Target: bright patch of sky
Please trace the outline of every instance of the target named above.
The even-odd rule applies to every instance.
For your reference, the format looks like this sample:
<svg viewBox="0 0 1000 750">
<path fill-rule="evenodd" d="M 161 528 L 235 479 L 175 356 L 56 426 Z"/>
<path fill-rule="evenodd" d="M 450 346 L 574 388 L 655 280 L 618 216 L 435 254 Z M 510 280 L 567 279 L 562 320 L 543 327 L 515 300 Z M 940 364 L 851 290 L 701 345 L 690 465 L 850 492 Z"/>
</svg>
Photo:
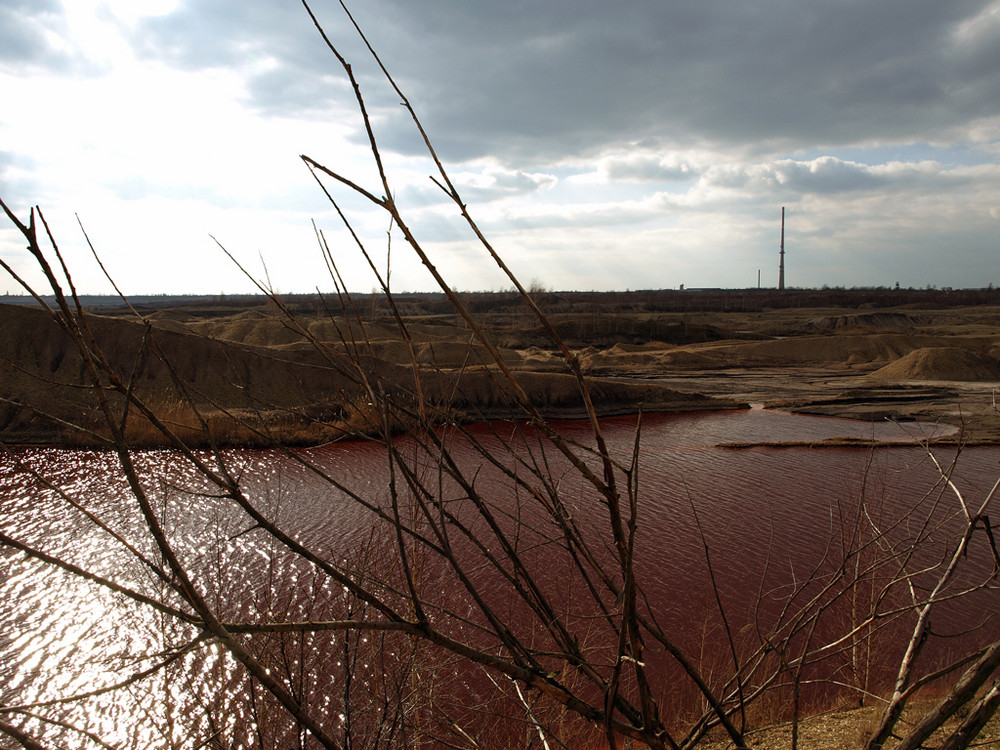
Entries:
<svg viewBox="0 0 1000 750">
<path fill-rule="evenodd" d="M 352 10 L 412 103 L 473 216 L 519 276 L 561 289 L 739 287 L 776 285 L 779 211 L 786 206 L 786 282 L 794 286 L 983 286 L 1000 280 L 1000 0 L 887 0 L 874 4 L 704 1 L 697 4 L 555 0 L 542 4 L 471 4 L 462 0 L 368 0 Z M 138 3 L 121 0 L 0 0 L 0 90 L 7 105 L 0 114 L 0 196 L 23 220 L 39 204 L 68 257 L 81 291 L 108 292 L 77 225 L 77 214 L 119 285 L 128 293 L 233 293 L 254 288 L 219 248 L 216 239 L 253 272 L 284 292 L 330 289 L 312 223 L 323 231 L 352 290 L 368 291 L 375 283 L 356 247 L 298 154 L 306 154 L 377 195 L 383 194 L 349 84 L 301 4 L 287 0 L 160 0 Z M 509 287 L 430 175 L 435 172 L 408 117 L 335 2 L 313 5 L 332 42 L 347 56 L 360 80 L 391 178 L 391 190 L 438 268 L 459 290 Z M 429 290 L 434 285 L 380 210 L 329 178 L 323 179 L 374 257 L 391 259 L 394 289 Z M 0 231 L 1 256 L 33 283 L 41 283 L 21 240 L 7 222 Z M 0 291 L 19 292 L 15 282 L 3 279 Z"/>
</svg>

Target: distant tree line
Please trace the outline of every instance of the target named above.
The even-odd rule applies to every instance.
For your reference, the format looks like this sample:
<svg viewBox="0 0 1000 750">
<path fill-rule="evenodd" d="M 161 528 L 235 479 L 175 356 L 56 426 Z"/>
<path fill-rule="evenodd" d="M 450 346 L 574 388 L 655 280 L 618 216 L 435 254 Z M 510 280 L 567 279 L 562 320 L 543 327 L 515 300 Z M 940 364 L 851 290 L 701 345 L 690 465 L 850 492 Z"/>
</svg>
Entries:
<svg viewBox="0 0 1000 750">
<path fill-rule="evenodd" d="M 991 285 L 981 289 L 862 287 L 835 287 L 778 289 L 670 289 L 615 291 L 550 291 L 543 289 L 533 295 L 537 304 L 550 314 L 592 312 L 596 309 L 606 312 L 761 312 L 767 310 L 816 307 L 883 308 L 902 306 L 921 306 L 941 308 L 1000 304 L 1000 289 Z M 130 297 L 133 308 L 146 312 L 183 307 L 186 313 L 199 317 L 215 317 L 245 310 L 273 310 L 267 295 L 164 295 Z M 460 294 L 468 309 L 474 314 L 517 313 L 524 310 L 523 297 L 514 291 L 468 291 Z M 399 313 L 409 316 L 454 315 L 452 304 L 442 292 L 406 292 L 393 296 Z M 336 294 L 282 294 L 282 303 L 297 315 L 323 315 L 337 305 Z M 390 316 L 390 309 L 382 294 L 352 294 L 361 311 L 372 317 Z M 114 311 L 124 308 L 124 303 L 115 296 L 81 296 L 83 306 L 94 311 Z M 7 295 L 2 300 L 8 304 L 36 304 L 34 299 L 26 295 Z"/>
</svg>

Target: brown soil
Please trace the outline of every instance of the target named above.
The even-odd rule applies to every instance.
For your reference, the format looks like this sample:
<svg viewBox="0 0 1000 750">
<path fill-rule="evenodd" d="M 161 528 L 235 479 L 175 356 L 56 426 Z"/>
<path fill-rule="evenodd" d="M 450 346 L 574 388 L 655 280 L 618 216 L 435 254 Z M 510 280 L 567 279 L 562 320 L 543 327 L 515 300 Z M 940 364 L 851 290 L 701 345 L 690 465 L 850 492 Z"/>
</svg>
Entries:
<svg viewBox="0 0 1000 750">
<path fill-rule="evenodd" d="M 1000 362 L 990 356 L 986 356 L 975 351 L 950 346 L 925 348 L 913 351 L 872 373 L 870 377 L 875 380 L 896 381 L 923 381 L 1000 382 Z"/>
<path fill-rule="evenodd" d="M 797 728 L 797 745 L 800 750 L 854 750 L 864 746 L 872 731 L 877 727 L 880 716 L 880 706 L 874 705 L 861 708 L 840 708 L 801 719 Z M 792 724 L 788 722 L 778 724 L 761 731 L 747 734 L 746 741 L 755 750 L 786 750 L 792 747 Z M 984 747 L 995 748 L 1000 736 L 1000 721 L 994 719 L 983 730 L 977 738 L 973 747 Z M 921 718 L 934 704 L 918 701 L 910 706 L 902 721 L 904 727 L 910 724 L 911 720 Z M 716 739 L 705 743 L 705 750 L 732 750 L 733 744 L 726 739 Z M 945 733 L 954 728 L 956 722 L 950 721 L 929 742 L 928 747 L 938 747 Z"/>
<path fill-rule="evenodd" d="M 552 304 L 551 321 L 577 356 L 601 414 L 737 407 L 751 403 L 799 412 L 856 418 L 942 421 L 962 428 L 962 440 L 1000 443 L 1000 421 L 992 401 L 1000 377 L 1000 307 L 986 306 L 861 311 L 841 308 L 797 308 L 751 312 L 658 313 L 618 303 L 610 296 L 583 305 Z M 217 419 L 225 410 L 256 421 L 263 435 L 225 434 L 223 441 L 314 443 L 334 439 L 364 422 L 367 400 L 357 382 L 358 372 L 377 377 L 386 388 L 415 401 L 413 361 L 419 366 L 421 387 L 430 407 L 452 418 L 508 418 L 523 416 L 508 387 L 501 386 L 484 346 L 470 342 L 469 332 L 454 314 L 429 313 L 415 307 L 406 319 L 412 346 L 405 342 L 390 319 L 376 318 L 360 327 L 312 310 L 291 323 L 266 303 L 244 308 L 163 307 L 146 311 L 147 327 L 119 310 L 89 316 L 97 340 L 114 368 L 159 410 L 172 413 L 177 424 L 197 422 L 183 401 L 193 399 L 202 414 Z M 39 308 L 0 305 L 0 398 L 0 438 L 11 443 L 75 443 L 81 436 L 65 422 L 98 430 L 96 403 L 73 341 Z M 582 399 L 564 361 L 527 314 L 485 309 L 480 315 L 532 402 L 549 417 L 583 416 Z"/>
<path fill-rule="evenodd" d="M 321 443 L 365 431 L 373 416 L 363 380 L 394 394 L 395 402 L 418 408 L 412 360 L 419 366 L 420 391 L 428 408 L 442 419 L 506 419 L 524 417 L 511 387 L 499 378 L 496 364 L 487 364 L 486 348 L 469 343 L 467 332 L 415 325 L 409 333 L 420 337 L 410 346 L 388 327 L 377 323 L 367 326 L 364 339 L 341 320 L 288 322 L 281 318 L 243 313 L 221 319 L 185 324 L 175 314 L 163 326 L 155 318 L 149 326 L 131 319 L 87 314 L 87 321 L 99 349 L 122 384 L 126 384 L 187 442 L 205 443 L 199 420 L 205 419 L 219 443 L 252 445 Z M 86 366 L 72 337 L 40 308 L 0 305 L 0 419 L 0 439 L 9 444 L 99 444 L 107 434 L 96 391 L 90 387 Z M 503 351 L 503 360 L 518 372 L 518 383 L 541 413 L 548 418 L 581 418 L 587 415 L 576 380 L 549 353 L 529 349 Z M 589 393 L 602 416 L 649 411 L 736 408 L 738 402 L 679 391 L 655 382 L 592 378 Z M 151 445 L 165 442 L 143 417 L 132 417 L 130 435 L 136 445 Z M 113 413 L 122 414 L 124 400 L 120 393 L 109 392 Z"/>
</svg>

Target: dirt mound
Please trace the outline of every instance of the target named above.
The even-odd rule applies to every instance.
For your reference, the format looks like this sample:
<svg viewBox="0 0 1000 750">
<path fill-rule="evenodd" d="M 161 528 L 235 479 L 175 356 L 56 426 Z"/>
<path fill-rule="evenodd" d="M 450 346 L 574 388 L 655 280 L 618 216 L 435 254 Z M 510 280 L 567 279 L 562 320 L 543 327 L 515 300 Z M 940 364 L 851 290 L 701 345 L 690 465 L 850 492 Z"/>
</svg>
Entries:
<svg viewBox="0 0 1000 750">
<path fill-rule="evenodd" d="M 533 347 L 519 352 L 520 358 L 520 368 L 536 371 L 554 371 L 565 372 L 567 366 L 565 361 L 562 357 L 548 351 Z"/>
<path fill-rule="evenodd" d="M 874 379 L 896 381 L 920 380 L 943 381 L 989 381 L 1000 380 L 1000 361 L 970 350 L 954 347 L 934 347 L 915 350 L 876 371 L 869 376 Z"/>
<path fill-rule="evenodd" d="M 365 377 L 400 403 L 417 403 L 409 352 L 403 341 L 375 343 L 352 362 L 337 354 L 336 346 L 325 352 L 311 347 L 257 346 L 214 339 L 202 334 L 145 326 L 133 320 L 87 315 L 87 322 L 112 371 L 152 408 L 186 430 L 195 431 L 199 422 L 187 401 L 192 399 L 201 415 L 212 414 L 225 423 L 225 412 L 241 414 L 264 441 L 280 427 L 283 441 L 324 442 L 344 424 L 362 420 L 367 397 L 357 378 Z M 90 388 L 86 365 L 70 335 L 43 309 L 0 305 L 0 400 L 0 439 L 14 443 L 78 444 L 84 438 L 69 423 L 101 433 L 103 423 L 95 392 Z M 509 388 L 485 362 L 486 352 L 465 342 L 434 340 L 415 343 L 423 393 L 429 406 L 456 417 L 524 417 Z M 648 411 L 718 408 L 733 405 L 696 394 L 683 394 L 661 385 L 590 380 L 594 402 L 602 415 L 633 413 L 640 405 Z M 577 382 L 564 373 L 523 371 L 516 377 L 533 404 L 548 417 L 579 417 L 585 414 Z M 247 316 L 229 321 L 219 329 L 244 339 L 276 341 L 283 337 L 274 321 Z M 246 431 L 220 439 L 248 445 Z M 109 393 L 118 414 L 124 405 L 121 394 Z M 521 354 L 511 353 L 511 359 L 521 362 Z M 547 370 L 559 363 L 547 360 Z M 198 441 L 197 433 L 185 439 Z"/>
<path fill-rule="evenodd" d="M 618 347 L 614 347 L 610 351 L 589 353 L 579 357 L 584 372 L 594 372 L 609 368 L 614 369 L 624 369 L 645 368 L 653 365 L 659 360 L 655 355 L 636 353 L 626 353 L 613 351 Z"/>
<path fill-rule="evenodd" d="M 661 358 L 662 363 L 665 368 L 708 370 L 723 368 L 729 366 L 729 359 L 724 353 L 695 351 L 683 349 L 679 349 L 665 354 Z"/>
<path fill-rule="evenodd" d="M 926 322 L 917 316 L 896 312 L 876 312 L 874 313 L 867 313 L 827 316 L 816 318 L 809 322 L 809 327 L 815 330 L 828 331 L 850 329 L 863 329 L 874 330 L 887 329 L 910 330 Z"/>
<path fill-rule="evenodd" d="M 664 351 L 674 349 L 676 345 L 655 341 L 641 344 L 620 343 L 616 344 L 610 348 L 610 352 L 615 353 L 647 353 Z"/>
<path fill-rule="evenodd" d="M 608 350 L 581 355 L 581 363 L 590 372 L 656 367 L 666 370 L 708 370 L 724 368 L 746 368 L 790 366 L 859 365 L 889 362 L 937 339 L 898 334 L 850 334 L 841 335 L 805 336 L 777 340 L 693 345 L 660 350 L 644 349 L 631 352 L 617 346 Z"/>
<path fill-rule="evenodd" d="M 314 341 L 341 347 L 348 343 L 386 345 L 389 359 L 396 359 L 393 347 L 398 344 L 404 348 L 400 356 L 408 362 L 410 357 L 396 323 L 368 322 L 363 326 L 355 320 L 348 322 L 344 317 L 303 316 L 291 321 L 279 313 L 267 314 L 256 310 L 207 320 L 176 320 L 160 317 L 154 319 L 155 325 L 173 330 L 187 330 L 209 338 L 261 347 L 304 350 L 315 347 Z M 450 325 L 430 325 L 409 323 L 407 331 L 413 340 L 424 343 L 446 341 L 467 346 L 468 333 Z"/>
<path fill-rule="evenodd" d="M 164 412 L 186 401 L 175 381 L 184 382 L 187 396 L 205 411 L 224 409 L 276 414 L 315 406 L 325 413 L 338 413 L 345 394 L 356 390 L 350 372 L 315 354 L 291 358 L 269 350 L 210 339 L 196 334 L 156 328 L 148 329 L 136 321 L 87 315 L 87 323 L 110 368 L 142 398 Z M 0 338 L 0 397 L 8 400 L 0 405 L 0 436 L 15 442 L 71 442 L 77 433 L 59 424 L 65 422 L 96 430 L 102 423 L 96 393 L 90 388 L 86 365 L 73 339 L 43 309 L 0 305 L 0 326 L 6 334 Z M 112 394 L 116 410 L 122 407 L 121 395 Z"/>
<path fill-rule="evenodd" d="M 690 351 L 718 359 L 729 367 L 769 367 L 795 365 L 821 366 L 828 365 L 859 365 L 888 363 L 917 349 L 937 345 L 942 338 L 928 335 L 898 334 L 888 333 L 866 334 L 851 333 L 840 335 L 803 336 L 766 341 L 731 343 L 693 347 Z"/>
<path fill-rule="evenodd" d="M 600 414 L 606 416 L 636 413 L 640 408 L 648 413 L 729 408 L 745 408 L 745 404 L 727 400 L 711 398 L 697 393 L 683 393 L 657 383 L 633 383 L 588 377 L 587 381 L 592 401 Z M 510 386 L 498 379 L 493 371 L 477 370 L 462 373 L 455 378 L 436 381 L 450 392 L 446 396 L 449 406 L 477 418 L 523 418 L 524 414 L 516 402 Z M 579 386 L 575 378 L 569 374 L 524 371 L 516 373 L 517 382 L 541 413 L 548 418 L 583 418 L 587 416 Z M 433 387 L 428 387 L 428 392 L 434 402 L 445 401 Z M 429 378 L 428 386 L 435 381 Z"/>
<path fill-rule="evenodd" d="M 637 347 L 615 346 L 603 351 L 587 351 L 579 356 L 584 372 L 597 374 L 639 370 L 662 371 L 674 369 L 691 370 L 708 370 L 726 367 L 728 358 L 718 352 L 728 349 L 722 348 L 708 350 L 660 344 L 658 345 Z"/>
</svg>

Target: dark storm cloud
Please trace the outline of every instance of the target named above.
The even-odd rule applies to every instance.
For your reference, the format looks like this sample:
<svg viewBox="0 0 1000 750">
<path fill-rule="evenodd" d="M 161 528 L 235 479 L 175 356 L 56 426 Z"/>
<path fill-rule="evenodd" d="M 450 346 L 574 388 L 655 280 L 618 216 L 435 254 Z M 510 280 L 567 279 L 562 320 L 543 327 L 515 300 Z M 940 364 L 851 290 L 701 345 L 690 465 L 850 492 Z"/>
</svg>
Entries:
<svg viewBox="0 0 1000 750">
<path fill-rule="evenodd" d="M 773 142 L 784 147 L 821 142 L 832 145 L 884 139 L 913 140 L 1000 110 L 1000 20 L 986 12 L 987 0 L 816 0 L 807 4 L 788 0 L 679 2 L 564 0 L 495 3 L 484 0 L 368 0 L 355 8 L 360 23 L 420 111 L 430 131 L 449 159 L 532 155 L 540 162 L 636 141 L 677 145 Z M 311 106 L 316 73 L 338 73 L 298 3 L 216 1 L 195 3 L 143 27 L 146 51 L 192 67 L 229 64 L 261 54 L 275 57 L 279 64 L 250 85 L 255 104 L 264 111 Z M 363 71 L 366 64 L 335 4 L 325 2 L 315 7 L 328 31 Z M 405 151 L 411 147 L 406 118 L 391 118 L 382 123 L 386 143 Z"/>
<path fill-rule="evenodd" d="M 427 108 L 432 132 L 447 133 L 464 148 L 584 151 L 594 146 L 640 139 L 683 144 L 777 141 L 792 145 L 819 141 L 834 144 L 889 137 L 907 139 L 975 117 L 998 113 L 1000 68 L 971 64 L 977 57 L 993 55 L 990 34 L 961 44 L 953 37 L 962 22 L 977 13 L 986 3 L 895 0 L 876 3 L 832 1 L 789 3 L 776 1 L 748 3 L 714 2 L 654 5 L 636 1 L 612 6 L 602 3 L 545 4 L 549 13 L 533 15 L 533 24 L 507 23 L 498 9 L 482 25 L 469 3 L 456 10 L 452 28 L 431 49 L 468 62 L 454 73 L 442 64 L 424 72 L 423 80 L 439 79 L 429 88 L 416 78 L 413 83 L 421 96 L 432 96 Z"/>
<path fill-rule="evenodd" d="M 45 68 L 58 71 L 66 69 L 69 59 L 68 55 L 54 44 L 54 35 L 63 30 L 63 19 L 61 5 L 55 0 L 0 0 L 0 62 L 18 69 Z"/>
</svg>

